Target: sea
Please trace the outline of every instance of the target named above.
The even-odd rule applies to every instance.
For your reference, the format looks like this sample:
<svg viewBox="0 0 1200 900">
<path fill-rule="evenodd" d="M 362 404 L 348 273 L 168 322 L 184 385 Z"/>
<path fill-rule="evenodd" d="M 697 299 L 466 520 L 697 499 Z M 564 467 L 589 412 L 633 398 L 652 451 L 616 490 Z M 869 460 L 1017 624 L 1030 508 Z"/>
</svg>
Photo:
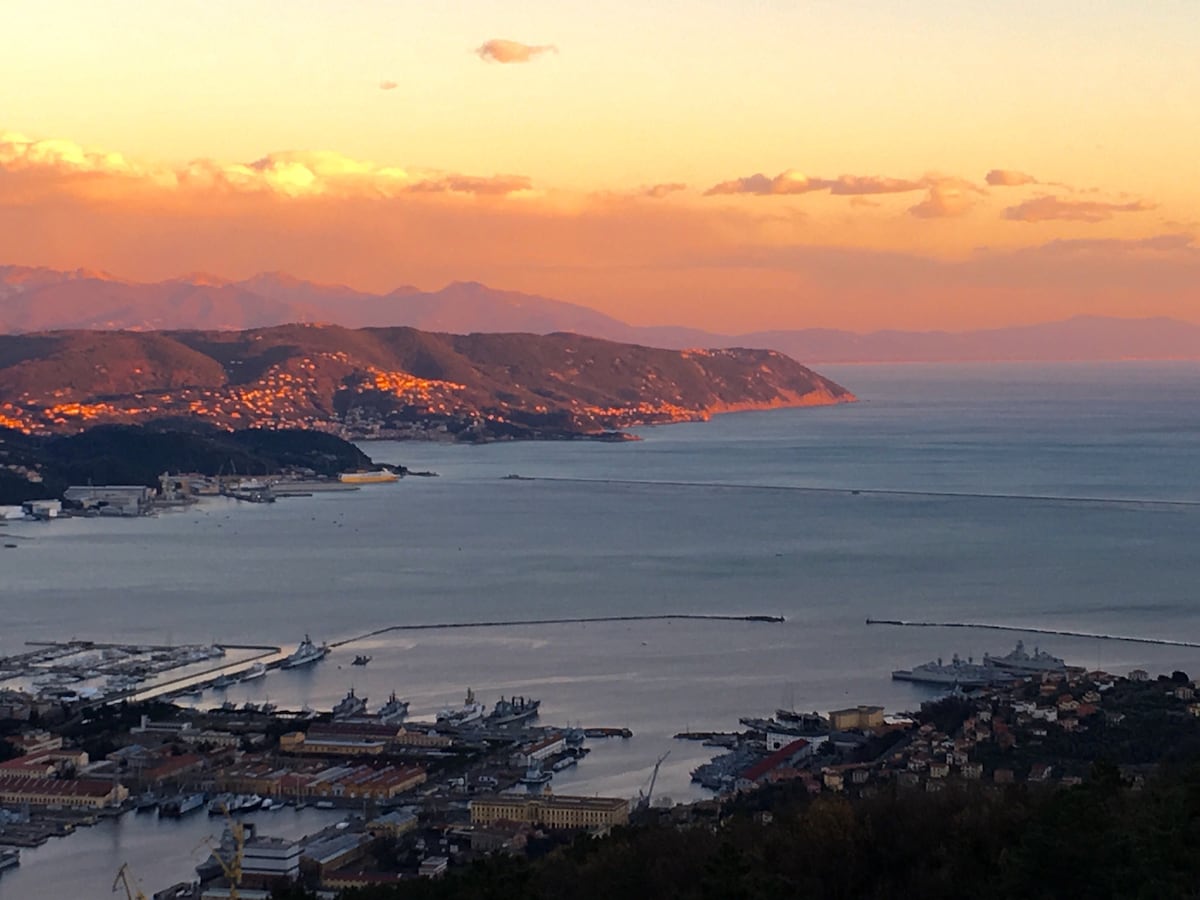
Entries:
<svg viewBox="0 0 1200 900">
<path fill-rule="evenodd" d="M 1124 363 L 825 366 L 821 370 L 859 395 L 858 404 L 721 415 L 707 422 L 638 429 L 637 443 L 543 442 L 460 446 L 432 442 L 363 444 L 373 459 L 439 475 L 258 505 L 218 499 L 141 520 L 78 519 L 0 526 L 0 590 L 0 653 L 20 652 L 27 640 L 268 643 L 290 649 L 306 634 L 331 643 L 397 625 L 676 614 L 783 615 L 784 622 L 672 619 L 395 631 L 344 643 L 316 667 L 283 672 L 194 701 L 208 707 L 226 699 L 328 709 L 352 687 L 375 707 L 394 690 L 420 719 L 461 700 L 469 687 L 486 704 L 514 694 L 542 699 L 542 723 L 629 728 L 634 737 L 591 740 L 591 754 L 552 782 L 558 793 L 635 797 L 662 756 L 654 797 L 679 802 L 704 796 L 689 772 L 718 751 L 673 736 L 680 732 L 736 730 L 741 717 L 877 703 L 894 715 L 917 709 L 939 691 L 891 679 L 890 672 L 943 657 L 1007 653 L 1020 637 L 1075 664 L 1109 670 L 1200 673 L 1200 649 L 967 628 L 868 626 L 868 617 L 1029 627 L 1200 642 L 1200 364 Z M 0 875 L 0 896 L 107 896 L 112 874 L 126 861 L 150 891 L 189 877 L 209 822 L 196 819 L 174 838 L 130 814 L 22 854 L 22 866 Z M 259 830 L 282 833 L 306 823 L 267 818 Z M 366 668 L 350 665 L 357 653 L 372 657 Z"/>
</svg>

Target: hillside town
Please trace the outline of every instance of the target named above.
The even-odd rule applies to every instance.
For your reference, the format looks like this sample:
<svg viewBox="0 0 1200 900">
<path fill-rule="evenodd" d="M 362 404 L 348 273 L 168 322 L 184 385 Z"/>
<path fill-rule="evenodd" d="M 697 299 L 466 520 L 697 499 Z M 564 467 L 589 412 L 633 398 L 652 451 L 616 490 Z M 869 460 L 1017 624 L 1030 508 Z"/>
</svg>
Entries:
<svg viewBox="0 0 1200 900">
<path fill-rule="evenodd" d="M 264 897 L 279 884 L 293 882 L 326 892 L 444 875 L 486 855 L 540 853 L 581 833 L 599 836 L 631 824 L 655 822 L 669 827 L 718 826 L 727 811 L 764 788 L 791 787 L 809 795 L 873 796 L 885 792 L 935 793 L 956 784 L 1068 788 L 1086 782 L 1098 761 L 1114 764 L 1130 783 L 1137 785 L 1171 749 L 1200 736 L 1200 687 L 1181 671 L 1153 678 L 1142 669 L 1120 676 L 1064 666 L 1012 676 L 970 690 L 954 689 L 909 714 L 889 715 L 880 706 L 860 705 L 823 714 L 779 710 L 771 719 L 743 718 L 743 732 L 676 735 L 728 751 L 695 771 L 693 778 L 712 790 L 712 799 L 677 805 L 653 797 L 654 777 L 638 798 L 567 795 L 552 790 L 552 775 L 629 733 L 620 729 L 554 727 L 537 723 L 538 700 L 502 697 L 490 711 L 469 692 L 461 706 L 444 709 L 432 723 L 411 721 L 404 701 L 393 695 L 373 713 L 353 690 L 331 711 L 288 711 L 252 705 L 194 709 L 162 700 L 66 698 L 62 693 L 0 690 L 0 848 L 7 865 L 18 865 L 20 851 L 120 815 L 214 816 L 225 833 L 192 879 L 162 888 L 156 898 Z M 297 840 L 271 834 L 272 815 L 283 808 L 329 810 L 337 821 Z"/>
</svg>

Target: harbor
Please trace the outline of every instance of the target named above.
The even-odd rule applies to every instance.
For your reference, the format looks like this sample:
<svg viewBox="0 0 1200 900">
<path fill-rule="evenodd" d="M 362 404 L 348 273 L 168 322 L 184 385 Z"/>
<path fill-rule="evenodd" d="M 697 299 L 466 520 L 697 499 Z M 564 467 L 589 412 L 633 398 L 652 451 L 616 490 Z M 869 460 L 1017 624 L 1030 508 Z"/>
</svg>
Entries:
<svg viewBox="0 0 1200 900">
<path fill-rule="evenodd" d="M 280 651 L 247 681 L 208 679 L 199 689 L 133 702 L 114 750 L 92 757 L 77 744 L 88 733 L 47 711 L 44 727 L 22 732 L 24 754 L 0 766 L 0 846 L 23 867 L 35 863 L 48 849 L 99 829 L 156 827 L 199 833 L 203 822 L 244 824 L 252 841 L 283 840 L 301 856 L 321 858 L 329 845 L 345 849 L 329 856 L 325 883 L 334 884 L 397 823 L 427 847 L 420 859 L 445 855 L 459 864 L 472 858 L 476 830 L 494 840 L 496 824 L 481 825 L 484 810 L 525 802 L 575 803 L 590 795 L 572 793 L 574 779 L 610 754 L 641 746 L 640 786 L 633 795 L 595 798 L 627 816 L 676 809 L 676 798 L 657 789 L 661 768 L 674 759 L 675 748 L 651 756 L 630 727 L 546 716 L 546 695 L 465 689 L 456 700 L 416 710 L 401 684 L 375 696 L 374 666 L 389 657 L 380 646 L 333 645 L 305 634 L 290 654 Z M 1113 688 L 1135 693 L 1145 672 L 1119 678 L 1070 666 L 1051 652 L 1019 644 L 1006 654 L 983 654 L 981 666 L 1003 675 L 987 684 L 943 683 L 936 677 L 948 664 L 926 663 L 902 671 L 936 690 L 918 709 L 890 712 L 880 705 L 860 705 L 822 711 L 782 706 L 763 716 L 747 710 L 737 717 L 742 730 L 690 729 L 672 734 L 675 742 L 715 756 L 696 762 L 693 753 L 682 754 L 692 782 L 708 796 L 730 797 L 779 781 L 796 781 L 813 793 L 856 790 L 886 780 L 982 778 L 989 757 L 956 752 L 944 760 L 928 754 L 934 734 L 925 710 L 944 696 L 956 703 L 1014 704 L 1022 726 L 1036 729 L 1051 707 L 1022 699 L 1030 689 L 1051 700 L 1060 728 L 1078 728 L 1101 707 L 1120 717 L 1127 706 L 1098 698 Z M 351 682 L 339 699 L 319 707 L 232 700 L 238 690 L 288 695 L 282 685 L 320 672 Z M 20 661 L 67 669 L 98 649 L 147 652 L 142 646 L 109 647 L 78 640 L 40 646 Z M 171 887 L 179 898 L 198 896 L 193 885 L 220 884 L 221 867 L 194 857 L 192 875 L 176 866 Z M 74 784 L 72 799 L 46 805 L 50 786 Z M 189 661 L 201 650 L 173 647 L 171 661 Z M 57 774 L 22 777 L 14 778 L 16 769 Z M 127 708 L 112 702 L 93 705 L 92 710 Z M 507 840 L 517 840 L 522 831 L 501 829 Z M 138 865 L 154 871 L 154 863 L 135 857 Z"/>
</svg>

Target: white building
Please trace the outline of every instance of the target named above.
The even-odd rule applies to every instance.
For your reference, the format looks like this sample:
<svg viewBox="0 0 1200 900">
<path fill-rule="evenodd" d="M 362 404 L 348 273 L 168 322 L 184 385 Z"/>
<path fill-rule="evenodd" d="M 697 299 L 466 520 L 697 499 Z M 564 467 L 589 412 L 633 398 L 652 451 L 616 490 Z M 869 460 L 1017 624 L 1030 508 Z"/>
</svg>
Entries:
<svg viewBox="0 0 1200 900">
<path fill-rule="evenodd" d="M 559 735 L 552 735 L 543 739 L 521 747 L 518 753 L 521 764 L 528 766 L 541 761 L 562 752 L 566 749 L 565 737 Z"/>
<path fill-rule="evenodd" d="M 252 875 L 259 878 L 291 879 L 299 875 L 302 849 L 300 842 L 270 837 L 257 837 L 245 842 L 242 859 L 242 870 L 245 875 Z"/>
<path fill-rule="evenodd" d="M 419 876 L 425 878 L 431 878 L 443 876 L 448 868 L 449 861 L 446 857 L 436 856 L 431 856 L 421 861 L 419 868 Z"/>
</svg>

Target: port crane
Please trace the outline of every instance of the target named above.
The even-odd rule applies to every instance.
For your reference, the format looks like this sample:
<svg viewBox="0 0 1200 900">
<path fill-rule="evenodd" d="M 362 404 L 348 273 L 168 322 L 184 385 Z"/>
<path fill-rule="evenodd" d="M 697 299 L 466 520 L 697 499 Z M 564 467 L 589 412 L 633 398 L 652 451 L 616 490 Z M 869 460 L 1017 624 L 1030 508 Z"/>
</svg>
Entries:
<svg viewBox="0 0 1200 900">
<path fill-rule="evenodd" d="M 221 868 L 225 877 L 229 882 L 229 897 L 233 900 L 238 900 L 242 876 L 242 865 L 245 843 L 245 825 L 233 818 L 225 804 L 221 804 L 221 810 L 226 820 L 227 826 L 232 837 L 234 846 L 229 861 L 222 856 L 220 847 L 214 846 L 211 837 L 203 839 L 196 849 L 207 847 Z"/>
<path fill-rule="evenodd" d="M 639 796 L 637 804 L 637 809 L 644 809 L 649 808 L 657 778 L 658 773 L 662 763 L 669 757 L 670 751 L 668 750 L 656 760 L 649 782 L 647 789 L 644 793 L 639 790 Z"/>
<path fill-rule="evenodd" d="M 148 900 L 143 891 L 135 884 L 131 884 L 131 878 L 128 863 L 123 863 L 118 871 L 113 883 L 110 893 L 116 893 L 119 887 L 123 887 L 128 900 Z"/>
</svg>

